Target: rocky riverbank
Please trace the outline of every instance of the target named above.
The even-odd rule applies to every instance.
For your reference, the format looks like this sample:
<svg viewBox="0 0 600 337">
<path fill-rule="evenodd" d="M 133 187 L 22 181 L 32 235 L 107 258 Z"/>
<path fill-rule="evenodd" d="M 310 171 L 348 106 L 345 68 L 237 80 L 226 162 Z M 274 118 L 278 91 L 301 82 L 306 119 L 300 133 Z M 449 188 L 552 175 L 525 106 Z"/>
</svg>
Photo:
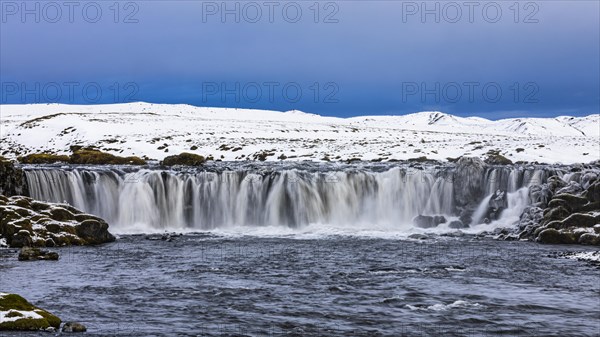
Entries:
<svg viewBox="0 0 600 337">
<path fill-rule="evenodd" d="M 572 173 L 579 176 L 578 182 L 573 180 L 568 183 L 556 176 L 550 177 L 545 184 L 530 187 L 530 197 L 533 202 L 523 213 L 517 229 L 518 238 L 532 240 L 542 243 L 559 244 L 573 244 L 600 245 L 600 179 L 598 171 L 584 169 Z"/>
<path fill-rule="evenodd" d="M 22 196 L 5 197 L 0 195 L 0 242 L 10 247 L 18 248 L 23 247 L 55 247 L 71 245 L 85 245 L 100 244 L 114 241 L 115 237 L 107 231 L 109 226 L 103 219 L 84 213 L 69 205 L 48 203 L 34 200 L 30 198 Z"/>
</svg>

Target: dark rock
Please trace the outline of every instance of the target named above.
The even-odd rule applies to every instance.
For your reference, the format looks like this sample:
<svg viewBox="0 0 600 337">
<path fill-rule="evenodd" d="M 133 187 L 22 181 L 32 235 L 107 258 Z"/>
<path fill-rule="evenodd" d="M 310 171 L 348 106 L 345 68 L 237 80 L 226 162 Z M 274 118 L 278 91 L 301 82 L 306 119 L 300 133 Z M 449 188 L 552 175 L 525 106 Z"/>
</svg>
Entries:
<svg viewBox="0 0 600 337">
<path fill-rule="evenodd" d="M 29 193 L 26 178 L 24 173 L 22 169 L 16 168 L 12 162 L 4 160 L 3 158 L 0 158 L 0 194 L 7 196 L 24 195 L 28 195 Z"/>
<path fill-rule="evenodd" d="M 51 238 L 47 238 L 45 241 L 45 246 L 48 247 L 55 247 L 56 245 L 55 241 Z"/>
<path fill-rule="evenodd" d="M 436 215 L 436 216 L 417 215 L 413 220 L 413 224 L 417 227 L 424 228 L 430 228 L 437 227 L 439 224 L 447 222 L 446 221 L 445 217 Z"/>
<path fill-rule="evenodd" d="M 9 242 L 8 242 L 11 247 L 15 248 L 28 247 L 32 246 L 33 242 L 31 235 L 28 231 L 24 230 L 20 230 L 20 231 L 13 235 Z"/>
<path fill-rule="evenodd" d="M 585 212 L 600 211 L 600 201 L 593 201 L 595 202 L 591 202 L 581 207 L 576 211 L 578 212 Z"/>
<path fill-rule="evenodd" d="M 82 332 L 86 332 L 87 330 L 87 328 L 83 325 L 79 323 L 75 322 L 66 322 L 63 327 L 62 330 L 62 332 L 74 333 Z"/>
<path fill-rule="evenodd" d="M 58 260 L 59 258 L 58 253 L 41 250 L 39 248 L 25 247 L 21 249 L 18 258 L 19 261 L 24 261 L 45 260 Z"/>
<path fill-rule="evenodd" d="M 427 235 L 415 233 L 416 234 L 412 234 L 407 238 L 418 240 L 425 240 L 429 238 Z"/>
<path fill-rule="evenodd" d="M 586 191 L 586 198 L 591 202 L 595 202 L 600 201 L 600 181 L 597 181 L 591 185 Z"/>
<path fill-rule="evenodd" d="M 552 196 L 552 192 L 549 187 L 545 184 L 543 185 L 534 185 L 530 187 L 529 192 L 529 196 L 533 203 L 541 203 L 542 206 L 545 206 L 548 202 Z"/>
<path fill-rule="evenodd" d="M 102 222 L 95 220 L 87 219 L 89 220 L 84 220 L 81 224 L 76 227 L 76 234 L 89 244 L 97 244 L 115 241 L 115 237 L 108 232 L 108 224 L 102 220 Z"/>
<path fill-rule="evenodd" d="M 578 213 L 574 213 L 566 218 L 567 219 L 562 220 L 561 225 L 562 223 L 562 228 L 575 227 L 592 227 L 600 222 L 600 215 L 594 216 L 587 214 Z"/>
<path fill-rule="evenodd" d="M 583 191 L 583 189 L 580 184 L 574 181 L 570 181 L 567 185 L 559 189 L 554 193 L 557 194 L 575 194 L 579 193 Z"/>
<path fill-rule="evenodd" d="M 565 218 L 570 215 L 570 213 L 565 207 L 559 206 L 560 207 L 550 209 L 546 209 L 546 211 L 544 211 L 544 215 L 542 223 L 543 224 L 556 220 L 561 220 Z"/>
<path fill-rule="evenodd" d="M 488 209 L 486 213 L 486 217 L 488 220 L 497 220 L 499 217 L 502 211 L 508 207 L 507 195 L 506 192 L 498 190 L 492 196 L 488 204 Z"/>
<path fill-rule="evenodd" d="M 512 161 L 500 154 L 496 151 L 492 152 L 490 152 L 484 162 L 487 164 L 492 165 L 509 165 L 513 164 Z"/>
<path fill-rule="evenodd" d="M 178 155 L 176 155 L 165 157 L 161 163 L 161 165 L 168 166 L 180 165 L 187 166 L 199 166 L 203 165 L 206 160 L 203 156 L 198 155 L 184 152 Z"/>
<path fill-rule="evenodd" d="M 577 196 L 572 194 L 565 193 L 561 194 L 555 194 L 551 202 L 557 199 L 562 200 L 568 205 L 567 207 L 571 210 L 576 212 L 577 211 L 583 206 L 587 204 L 588 202 L 587 198 Z M 550 207 L 550 202 L 548 206 Z"/>
<path fill-rule="evenodd" d="M 54 207 L 49 213 L 50 217 L 54 220 L 61 221 L 67 221 L 74 220 L 74 214 L 64 208 L 60 207 Z"/>
<path fill-rule="evenodd" d="M 461 157 L 458 161 L 454 174 L 454 181 L 453 185 L 456 205 L 460 207 L 470 204 L 475 200 L 480 200 L 483 196 L 483 177 L 486 169 L 486 165 L 481 159 L 474 157 Z"/>
<path fill-rule="evenodd" d="M 549 191 L 553 194 L 554 194 L 556 190 L 566 186 L 566 182 L 559 177 L 557 176 L 552 176 L 547 179 L 546 185 Z"/>
<path fill-rule="evenodd" d="M 545 229 L 541 231 L 537 237 L 536 241 L 547 244 L 557 244 L 561 243 L 561 236 L 559 231 L 555 229 Z"/>
<path fill-rule="evenodd" d="M 580 236 L 578 241 L 580 244 L 587 245 L 600 245 L 600 235 L 596 234 L 589 233 L 585 233 Z"/>
<path fill-rule="evenodd" d="M 469 228 L 469 226 L 468 224 L 464 224 L 462 221 L 458 220 L 454 220 L 449 223 L 448 227 L 454 229 L 458 229 Z"/>
<path fill-rule="evenodd" d="M 562 199 L 552 199 L 547 205 L 548 208 L 555 208 L 562 207 L 568 211 L 568 212 L 572 212 L 573 211 L 567 201 Z"/>
</svg>

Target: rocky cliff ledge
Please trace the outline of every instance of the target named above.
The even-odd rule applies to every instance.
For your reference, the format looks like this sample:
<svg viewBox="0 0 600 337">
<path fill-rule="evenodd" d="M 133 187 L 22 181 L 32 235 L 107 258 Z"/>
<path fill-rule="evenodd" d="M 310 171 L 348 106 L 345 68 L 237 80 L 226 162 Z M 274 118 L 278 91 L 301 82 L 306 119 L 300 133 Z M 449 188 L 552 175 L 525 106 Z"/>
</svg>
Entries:
<svg viewBox="0 0 600 337">
<path fill-rule="evenodd" d="M 0 194 L 9 196 L 18 195 L 29 195 L 25 176 L 24 172 L 20 169 L 15 167 L 13 163 L 0 156 Z"/>
</svg>

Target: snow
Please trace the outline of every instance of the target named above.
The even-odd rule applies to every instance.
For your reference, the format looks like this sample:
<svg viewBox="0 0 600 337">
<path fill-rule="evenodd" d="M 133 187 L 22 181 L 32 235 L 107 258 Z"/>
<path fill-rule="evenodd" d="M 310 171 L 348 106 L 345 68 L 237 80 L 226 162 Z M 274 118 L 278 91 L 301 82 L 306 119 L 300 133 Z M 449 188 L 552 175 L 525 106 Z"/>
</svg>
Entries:
<svg viewBox="0 0 600 337">
<path fill-rule="evenodd" d="M 43 316 L 42 316 L 34 311 L 23 311 L 11 309 L 7 311 L 0 311 L 0 323 L 16 321 L 16 320 L 28 318 L 29 319 L 43 319 Z M 10 317 L 6 317 L 7 315 L 11 313 L 16 313 L 14 312 L 22 314 L 20 315 L 22 316 Z"/>
<path fill-rule="evenodd" d="M 576 253 L 566 256 L 566 258 L 571 259 L 582 261 L 595 262 L 600 262 L 600 251 L 591 251 L 587 252 L 582 252 Z"/>
<path fill-rule="evenodd" d="M 107 152 L 123 156 L 144 156 L 159 160 L 169 155 L 190 152 L 225 160 L 242 160 L 264 151 L 274 153 L 266 159 L 276 161 L 282 153 L 290 160 L 320 160 L 327 156 L 332 160 L 362 159 L 403 160 L 425 156 L 430 159 L 445 160 L 465 155 L 484 157 L 489 150 L 497 150 L 512 161 L 523 161 L 566 164 L 588 162 L 600 159 L 600 114 L 578 117 L 563 116 L 555 118 L 516 118 L 493 121 L 478 117 L 460 117 L 438 112 L 421 112 L 400 116 L 368 116 L 349 118 L 326 117 L 294 110 L 286 112 L 244 109 L 195 107 L 188 105 L 175 105 L 140 103 L 103 105 L 68 105 L 60 104 L 0 105 L 0 153 L 7 157 L 47 151 L 68 155 L 70 145 L 97 146 Z M 219 148 L 225 144 L 229 149 Z M 525 150 L 517 152 L 518 147 Z"/>
</svg>

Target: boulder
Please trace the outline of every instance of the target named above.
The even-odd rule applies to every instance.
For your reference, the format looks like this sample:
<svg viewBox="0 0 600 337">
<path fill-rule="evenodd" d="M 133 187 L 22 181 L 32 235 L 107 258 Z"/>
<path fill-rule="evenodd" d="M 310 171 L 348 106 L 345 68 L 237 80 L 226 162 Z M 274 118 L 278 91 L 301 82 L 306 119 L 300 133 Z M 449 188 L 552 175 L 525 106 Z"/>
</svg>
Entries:
<svg viewBox="0 0 600 337">
<path fill-rule="evenodd" d="M 82 332 L 86 332 L 87 330 L 87 328 L 83 325 L 77 322 L 66 322 L 63 327 L 62 330 L 62 332 L 73 333 Z"/>
<path fill-rule="evenodd" d="M 578 241 L 580 244 L 587 245 L 600 245 L 600 235 L 591 233 L 585 233 L 580 236 Z"/>
<path fill-rule="evenodd" d="M 108 232 L 108 224 L 103 221 L 89 219 L 83 221 L 80 225 L 76 227 L 76 232 L 78 236 L 84 240 L 89 244 L 96 244 L 115 241 L 115 237 Z"/>
<path fill-rule="evenodd" d="M 58 329 L 62 321 L 59 318 L 45 310 L 36 307 L 19 295 L 13 294 L 0 293 L 0 311 L 3 312 L 4 318 L 0 322 L 0 331 L 33 331 L 51 329 L 49 328 Z"/>
<path fill-rule="evenodd" d="M 570 215 L 570 213 L 566 208 L 562 206 L 559 206 L 555 208 L 548 208 L 544 211 L 544 215 L 543 219 L 542 224 L 545 224 L 555 220 L 561 220 L 565 218 Z"/>
<path fill-rule="evenodd" d="M 28 247 L 32 246 L 33 242 L 30 232 L 26 230 L 20 230 L 20 231 L 13 235 L 10 239 L 9 245 L 14 248 Z"/>
<path fill-rule="evenodd" d="M 543 229 L 539 234 L 536 239 L 538 242 L 546 244 L 557 244 L 561 243 L 561 236 L 559 231 L 555 229 Z"/>
<path fill-rule="evenodd" d="M 548 205 L 550 208 L 552 201 L 559 200 L 564 201 L 565 207 L 572 211 L 578 211 L 580 208 L 588 203 L 588 201 L 586 198 L 577 196 L 573 194 L 564 193 L 560 194 L 556 194 Z M 556 201 L 555 203 L 560 203 L 560 201 Z"/>
<path fill-rule="evenodd" d="M 447 222 L 444 216 L 438 216 L 440 215 L 432 216 L 422 215 L 418 215 L 413 219 L 413 223 L 416 227 L 425 228 L 430 228 L 437 227 L 439 224 Z"/>
<path fill-rule="evenodd" d="M 48 212 L 50 216 L 51 219 L 59 221 L 68 221 L 73 220 L 75 219 L 73 214 L 69 211 L 62 207 L 54 207 Z"/>
<path fill-rule="evenodd" d="M 600 201 L 600 181 L 596 181 L 596 182 L 589 186 L 585 194 L 587 199 L 591 202 L 595 202 Z"/>
<path fill-rule="evenodd" d="M 454 220 L 449 223 L 448 227 L 454 229 L 460 229 L 469 228 L 469 226 L 468 224 L 464 224 L 462 221 L 458 220 Z"/>
<path fill-rule="evenodd" d="M 47 260 L 54 260 L 54 261 L 59 259 L 58 253 L 41 250 L 38 248 L 27 247 L 23 247 L 20 252 L 18 258 L 19 261 L 24 261 Z"/>
<path fill-rule="evenodd" d="M 569 216 L 561 222 L 562 228 L 575 227 L 592 227 L 600 222 L 600 215 L 593 216 L 593 215 L 578 213 L 574 213 Z"/>
</svg>

